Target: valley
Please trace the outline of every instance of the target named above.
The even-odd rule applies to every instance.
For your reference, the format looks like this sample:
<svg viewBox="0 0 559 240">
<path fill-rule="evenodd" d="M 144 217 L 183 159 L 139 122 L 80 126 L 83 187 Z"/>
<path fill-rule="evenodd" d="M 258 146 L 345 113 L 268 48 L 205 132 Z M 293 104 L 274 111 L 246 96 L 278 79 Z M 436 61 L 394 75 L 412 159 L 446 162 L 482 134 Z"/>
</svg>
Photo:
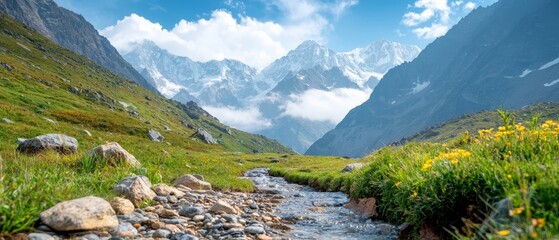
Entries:
<svg viewBox="0 0 559 240">
<path fill-rule="evenodd" d="M 368 27 L 370 21 L 354 20 L 367 8 L 366 19 L 375 19 L 375 6 L 387 8 L 379 11 L 396 11 L 383 4 L 360 1 L 303 1 L 294 8 L 288 1 L 255 2 L 237 1 L 196 2 L 187 10 L 181 2 L 158 2 L 167 8 L 146 1 L 114 2 L 101 8 L 84 3 L 55 0 L 8 0 L 0 2 L 0 239 L 56 240 L 61 239 L 113 240 L 130 239 L 208 240 L 219 239 L 257 240 L 284 239 L 555 239 L 559 234 L 559 102 L 559 51 L 556 13 L 559 2 L 550 0 L 531 1 L 505 0 L 483 3 L 476 1 L 426 1 L 391 2 L 406 14 L 390 18 L 399 27 L 390 29 L 392 38 L 414 43 L 421 46 L 341 34 L 353 27 Z M 140 15 L 177 17 L 176 10 L 193 18 L 154 23 Z M 102 9 L 111 13 L 99 15 L 108 19 L 91 18 L 91 13 Z M 338 24 L 354 21 L 341 30 Z"/>
</svg>

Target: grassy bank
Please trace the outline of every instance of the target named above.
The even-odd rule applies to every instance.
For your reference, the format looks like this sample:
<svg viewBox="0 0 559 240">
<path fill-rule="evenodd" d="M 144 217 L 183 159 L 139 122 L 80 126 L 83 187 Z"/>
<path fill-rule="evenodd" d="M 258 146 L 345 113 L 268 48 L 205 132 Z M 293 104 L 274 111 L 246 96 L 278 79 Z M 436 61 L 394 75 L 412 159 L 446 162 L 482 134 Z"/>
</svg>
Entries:
<svg viewBox="0 0 559 240">
<path fill-rule="evenodd" d="M 296 182 L 306 183 L 324 190 L 341 189 L 356 198 L 367 197 L 375 197 L 378 201 L 379 217 L 394 223 L 409 222 L 417 230 L 426 223 L 432 226 L 439 235 L 448 236 L 482 238 L 546 239 L 559 234 L 559 164 L 559 124 L 555 121 L 540 122 L 536 116 L 532 121 L 522 124 L 516 124 L 509 113 L 500 112 L 506 124 L 496 129 L 487 129 L 474 133 L 465 132 L 457 139 L 443 143 L 410 143 L 403 146 L 382 148 L 364 159 L 372 164 L 359 171 L 346 175 L 339 173 L 339 168 L 322 168 L 316 163 L 300 168 L 274 168 L 273 173 Z M 512 209 L 504 219 L 485 226 L 483 236 L 472 235 L 481 227 L 482 222 L 493 210 L 492 205 L 507 197 L 512 200 Z"/>
</svg>

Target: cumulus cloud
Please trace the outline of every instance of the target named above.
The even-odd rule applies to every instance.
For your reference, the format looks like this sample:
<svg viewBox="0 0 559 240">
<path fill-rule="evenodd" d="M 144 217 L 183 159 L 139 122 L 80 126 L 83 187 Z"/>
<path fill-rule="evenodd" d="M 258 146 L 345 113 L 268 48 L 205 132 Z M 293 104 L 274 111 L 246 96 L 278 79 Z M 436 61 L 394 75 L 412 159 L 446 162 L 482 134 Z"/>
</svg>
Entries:
<svg viewBox="0 0 559 240">
<path fill-rule="evenodd" d="M 401 23 L 408 27 L 414 27 L 411 31 L 420 38 L 427 39 L 433 39 L 444 35 L 454 23 L 456 19 L 451 19 L 452 15 L 467 13 L 474 9 L 477 5 L 473 2 L 468 2 L 466 3 L 462 0 L 453 1 L 449 3 L 448 0 L 417 0 L 414 4 L 408 6 L 409 11 L 403 15 Z M 458 11 L 462 9 L 465 11 Z"/>
<path fill-rule="evenodd" d="M 268 128 L 272 125 L 270 120 L 264 118 L 261 113 L 258 109 L 254 107 L 243 109 L 234 108 L 230 107 L 222 107 L 204 106 L 202 107 L 212 115 L 218 118 L 221 122 L 233 127 L 239 129 L 250 132 L 256 132 L 263 129 Z"/>
<path fill-rule="evenodd" d="M 297 95 L 291 95 L 286 103 L 281 108 L 285 110 L 284 115 L 314 121 L 328 121 L 336 124 L 340 122 L 351 109 L 366 101 L 369 97 L 371 93 L 371 89 L 363 90 L 344 88 L 339 88 L 329 91 L 314 89 L 308 90 L 301 94 Z"/>
<path fill-rule="evenodd" d="M 473 10 L 474 8 L 475 10 L 476 4 L 472 2 L 469 2 L 464 5 L 464 10 L 469 11 Z"/>
<path fill-rule="evenodd" d="M 341 0 L 333 4 L 327 4 L 312 0 L 293 1 L 289 0 L 273 0 L 266 3 L 275 5 L 284 16 L 283 22 L 263 21 L 247 16 L 233 17 L 231 13 L 225 10 L 215 10 L 208 19 L 200 19 L 196 21 L 181 20 L 171 29 L 165 29 L 161 25 L 136 14 L 124 17 L 115 24 L 100 31 L 102 35 L 108 38 L 121 54 L 125 54 L 132 50 L 134 44 L 146 40 L 150 40 L 160 47 L 175 55 L 188 57 L 197 61 L 221 60 L 225 58 L 238 60 L 257 68 L 263 68 L 276 59 L 282 56 L 305 40 L 311 39 L 320 42 L 324 42 L 323 35 L 332 28 L 326 16 L 339 15 L 349 7 L 356 4 L 357 0 Z M 234 5 L 236 1 L 227 1 L 224 3 Z"/>
</svg>

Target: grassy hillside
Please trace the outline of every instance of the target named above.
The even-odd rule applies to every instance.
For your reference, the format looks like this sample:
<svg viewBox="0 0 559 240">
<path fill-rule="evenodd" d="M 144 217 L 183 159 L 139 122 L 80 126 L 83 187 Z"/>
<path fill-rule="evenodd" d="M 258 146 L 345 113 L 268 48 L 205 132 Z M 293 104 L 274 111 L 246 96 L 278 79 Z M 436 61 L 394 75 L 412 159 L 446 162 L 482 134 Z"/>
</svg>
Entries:
<svg viewBox="0 0 559 240">
<path fill-rule="evenodd" d="M 424 130 L 410 137 L 402 139 L 398 144 L 415 141 L 428 142 L 443 142 L 456 137 L 465 131 L 475 134 L 479 128 L 480 129 L 497 128 L 502 122 L 497 112 L 498 111 L 483 111 L 478 113 L 468 114 L 461 117 Z M 525 107 L 526 108 L 511 111 L 516 118 L 516 122 L 525 123 L 531 121 L 533 116 L 538 115 L 543 120 L 552 119 L 559 119 L 559 103 L 548 102 L 546 103 L 541 103 Z"/>
</svg>

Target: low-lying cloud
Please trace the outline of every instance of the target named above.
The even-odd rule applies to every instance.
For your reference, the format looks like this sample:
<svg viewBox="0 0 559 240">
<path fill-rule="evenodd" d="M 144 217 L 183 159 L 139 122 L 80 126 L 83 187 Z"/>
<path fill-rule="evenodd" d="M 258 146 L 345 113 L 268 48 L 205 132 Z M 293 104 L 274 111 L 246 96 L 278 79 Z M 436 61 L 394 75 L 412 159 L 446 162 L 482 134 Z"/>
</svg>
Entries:
<svg viewBox="0 0 559 240">
<path fill-rule="evenodd" d="M 263 129 L 271 127 L 272 125 L 271 121 L 267 119 L 263 118 L 261 113 L 256 107 L 252 107 L 243 109 L 234 108 L 230 107 L 220 107 L 204 106 L 202 107 L 212 115 L 218 118 L 221 122 L 226 124 L 237 129 L 249 132 L 256 132 Z"/>
<path fill-rule="evenodd" d="M 335 124 L 340 122 L 350 110 L 366 101 L 369 97 L 372 91 L 371 89 L 363 90 L 344 88 L 340 88 L 329 91 L 314 89 L 308 90 L 301 94 L 295 95 L 291 95 L 288 101 L 281 107 L 285 110 L 284 115 L 290 116 L 296 118 L 300 118 L 313 121 L 328 121 Z"/>
</svg>

